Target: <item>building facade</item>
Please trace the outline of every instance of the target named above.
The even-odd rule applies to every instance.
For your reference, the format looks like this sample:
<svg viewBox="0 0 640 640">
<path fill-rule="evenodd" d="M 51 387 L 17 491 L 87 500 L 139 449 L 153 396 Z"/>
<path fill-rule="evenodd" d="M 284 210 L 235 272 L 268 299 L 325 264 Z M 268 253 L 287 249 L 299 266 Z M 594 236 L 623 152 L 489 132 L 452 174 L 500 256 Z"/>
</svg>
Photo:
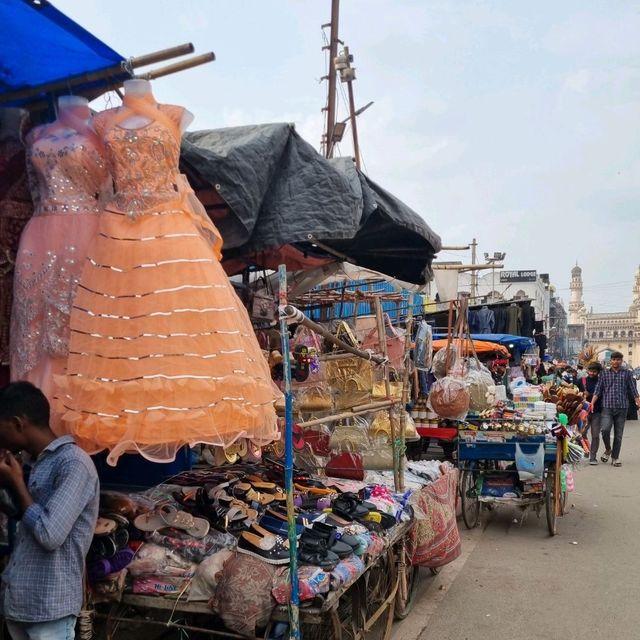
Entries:
<svg viewBox="0 0 640 640">
<path fill-rule="evenodd" d="M 574 335 L 578 335 L 577 328 L 582 326 L 584 334 L 583 345 L 593 345 L 600 354 L 600 359 L 606 359 L 611 351 L 620 351 L 629 365 L 633 367 L 640 367 L 640 268 L 636 271 L 633 292 L 633 302 L 627 311 L 612 313 L 598 313 L 588 312 L 585 307 L 582 298 L 583 285 L 581 268 L 577 265 L 571 271 L 571 284 L 570 323 Z"/>
<path fill-rule="evenodd" d="M 529 299 L 536 313 L 536 320 L 544 323 L 545 333 L 549 332 L 550 290 L 548 275 L 544 274 L 538 274 L 536 270 L 526 271 L 505 271 L 496 270 L 488 272 L 477 278 L 477 302 L 489 302 Z M 460 293 L 471 294 L 471 275 L 463 272 L 459 277 L 458 288 Z"/>
</svg>

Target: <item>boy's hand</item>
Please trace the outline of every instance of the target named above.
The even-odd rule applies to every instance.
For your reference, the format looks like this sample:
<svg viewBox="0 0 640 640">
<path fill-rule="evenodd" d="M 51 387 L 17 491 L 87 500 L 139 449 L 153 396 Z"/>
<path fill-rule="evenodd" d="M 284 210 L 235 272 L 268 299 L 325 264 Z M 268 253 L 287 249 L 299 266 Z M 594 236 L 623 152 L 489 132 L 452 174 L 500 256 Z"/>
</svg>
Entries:
<svg viewBox="0 0 640 640">
<path fill-rule="evenodd" d="M 5 450 L 0 453 L 0 486 L 15 488 L 21 484 L 24 484 L 24 478 L 22 466 L 13 454 Z"/>
</svg>

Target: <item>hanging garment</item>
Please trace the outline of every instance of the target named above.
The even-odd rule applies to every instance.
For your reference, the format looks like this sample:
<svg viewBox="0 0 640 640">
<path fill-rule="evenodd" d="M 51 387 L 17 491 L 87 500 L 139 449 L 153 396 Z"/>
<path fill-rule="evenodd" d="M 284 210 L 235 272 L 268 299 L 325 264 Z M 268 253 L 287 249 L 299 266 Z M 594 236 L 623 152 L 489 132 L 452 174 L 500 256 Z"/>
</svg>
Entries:
<svg viewBox="0 0 640 640">
<path fill-rule="evenodd" d="M 530 303 L 525 303 L 521 308 L 521 313 L 522 325 L 521 327 L 522 335 L 531 338 L 533 335 L 535 323 L 535 310 Z"/>
<path fill-rule="evenodd" d="M 60 405 L 65 426 L 90 453 L 109 449 L 108 463 L 115 464 L 121 453 L 136 452 L 155 462 L 172 461 L 181 446 L 199 443 L 226 446 L 243 437 L 263 446 L 277 438 L 274 394 L 268 365 L 261 351 L 248 316 L 220 264 L 222 239 L 210 220 L 194 209 L 195 197 L 178 174 L 182 108 L 126 96 L 123 107 L 96 115 L 94 125 L 104 142 L 115 185 L 115 196 L 100 216 L 99 233 L 91 246 L 71 318 L 71 338 L 67 375 L 60 379 Z M 122 124 L 133 116 L 147 117 L 149 124 L 132 130 Z"/>
<path fill-rule="evenodd" d="M 33 205 L 27 182 L 25 163 L 25 149 L 19 135 L 26 117 L 26 111 L 19 109 L 0 109 L 0 365 L 5 366 L 10 363 L 10 345 L 9 332 L 13 292 L 14 268 L 21 234 L 33 212 Z"/>
<path fill-rule="evenodd" d="M 520 310 L 518 306 L 513 304 L 506 308 L 507 318 L 507 333 L 511 335 L 521 335 L 521 317 Z"/>
<path fill-rule="evenodd" d="M 508 321 L 506 308 L 503 306 L 497 306 L 494 310 L 494 317 L 495 321 L 494 332 L 497 334 L 503 334 L 507 333 L 507 327 Z"/>
<path fill-rule="evenodd" d="M 476 332 L 483 334 L 489 334 L 494 332 L 495 324 L 495 316 L 493 311 L 487 307 L 482 307 L 478 312 L 477 310 L 476 320 L 478 328 Z"/>
<path fill-rule="evenodd" d="M 28 136 L 27 165 L 35 210 L 21 237 L 15 270 L 13 307 L 11 325 L 11 376 L 13 380 L 26 379 L 37 385 L 50 400 L 53 393 L 53 375 L 63 373 L 68 353 L 70 312 L 89 244 L 96 234 L 100 209 L 100 197 L 111 181 L 95 133 L 86 131 L 86 125 L 78 124 L 80 131 L 53 123 L 36 128 Z"/>
</svg>

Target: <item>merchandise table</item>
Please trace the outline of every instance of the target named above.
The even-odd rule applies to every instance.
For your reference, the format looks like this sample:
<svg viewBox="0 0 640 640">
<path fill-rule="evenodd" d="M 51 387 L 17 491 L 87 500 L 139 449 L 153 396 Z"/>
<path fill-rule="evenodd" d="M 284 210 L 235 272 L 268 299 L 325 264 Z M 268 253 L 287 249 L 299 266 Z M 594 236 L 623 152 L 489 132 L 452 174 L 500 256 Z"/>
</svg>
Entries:
<svg viewBox="0 0 640 640">
<path fill-rule="evenodd" d="M 406 553 L 405 540 L 413 525 L 413 520 L 397 525 L 386 534 L 386 545 L 381 554 L 367 560 L 364 571 L 355 579 L 328 594 L 320 606 L 301 606 L 300 620 L 304 638 L 321 638 L 329 640 L 339 640 L 344 637 L 388 640 L 396 613 L 403 618 L 408 611 L 417 583 L 416 579 L 417 567 L 410 567 Z M 106 638 L 114 638 L 116 629 L 122 623 L 181 629 L 223 638 L 247 638 L 227 630 L 206 602 L 190 602 L 169 596 L 152 596 L 126 593 L 119 602 L 112 604 L 108 612 L 97 612 L 95 617 L 106 620 Z M 274 608 L 269 626 L 264 637 L 268 637 L 270 628 L 277 622 L 288 622 L 288 606 L 279 605 Z M 192 624 L 185 621 L 185 617 L 195 620 Z"/>
<path fill-rule="evenodd" d="M 458 464 L 461 471 L 460 484 L 460 492 L 463 519 L 468 529 L 474 528 L 478 524 L 481 504 L 511 504 L 525 509 L 532 506 L 539 515 L 544 504 L 549 534 L 553 537 L 557 532 L 557 517 L 565 514 L 566 491 L 562 491 L 560 479 L 562 463 L 562 450 L 561 441 L 552 443 L 545 440 L 544 436 L 513 438 L 508 441 L 500 442 L 481 441 L 469 442 L 462 438 L 458 439 Z M 484 495 L 480 488 L 485 477 L 513 474 L 513 470 L 501 469 L 499 463 L 505 461 L 516 461 L 517 445 L 529 450 L 544 447 L 544 469 L 542 474 L 540 491 L 537 495 L 525 496 L 512 496 Z"/>
</svg>

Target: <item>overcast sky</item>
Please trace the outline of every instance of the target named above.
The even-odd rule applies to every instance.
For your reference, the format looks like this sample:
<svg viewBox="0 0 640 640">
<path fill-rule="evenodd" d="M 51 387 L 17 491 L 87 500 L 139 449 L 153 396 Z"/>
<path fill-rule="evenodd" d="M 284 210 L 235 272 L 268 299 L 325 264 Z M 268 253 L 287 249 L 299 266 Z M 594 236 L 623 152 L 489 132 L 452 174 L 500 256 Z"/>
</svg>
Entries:
<svg viewBox="0 0 640 640">
<path fill-rule="evenodd" d="M 357 106 L 376 102 L 359 120 L 361 144 L 367 174 L 413 207 L 448 244 L 468 243 L 475 235 L 481 252 L 507 251 L 506 268 L 547 271 L 567 304 L 570 270 L 577 258 L 583 268 L 586 304 L 601 312 L 621 310 L 630 304 L 634 273 L 640 262 L 640 35 L 640 5 L 630 0 L 412 0 L 342 0 L 339 35 L 355 56 Z M 266 122 L 294 121 L 300 134 L 318 148 L 326 90 L 322 24 L 329 21 L 331 0 L 52 0 L 56 6 L 125 56 L 139 55 L 185 42 L 194 42 L 198 53 L 215 50 L 217 62 L 156 81 L 154 90 L 159 101 L 182 104 L 197 115 L 191 130 Z M 352 153 L 348 141 L 339 149 L 344 156 Z M 441 259 L 464 259 L 464 255 L 442 254 Z M 347 116 L 341 96 L 339 118 Z"/>
</svg>

